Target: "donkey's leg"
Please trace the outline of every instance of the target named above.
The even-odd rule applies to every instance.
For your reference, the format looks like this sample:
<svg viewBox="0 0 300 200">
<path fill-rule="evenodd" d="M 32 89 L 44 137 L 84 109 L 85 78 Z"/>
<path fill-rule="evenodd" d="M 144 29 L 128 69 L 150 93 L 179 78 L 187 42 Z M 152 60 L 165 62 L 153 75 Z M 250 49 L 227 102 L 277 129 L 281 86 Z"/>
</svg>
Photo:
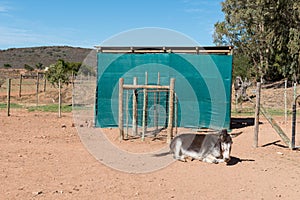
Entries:
<svg viewBox="0 0 300 200">
<path fill-rule="evenodd" d="M 178 160 L 185 162 L 186 161 L 185 158 L 184 154 L 183 154 L 181 149 L 182 147 L 182 142 L 179 138 L 176 142 L 174 152 L 174 157 L 177 161 Z"/>
</svg>

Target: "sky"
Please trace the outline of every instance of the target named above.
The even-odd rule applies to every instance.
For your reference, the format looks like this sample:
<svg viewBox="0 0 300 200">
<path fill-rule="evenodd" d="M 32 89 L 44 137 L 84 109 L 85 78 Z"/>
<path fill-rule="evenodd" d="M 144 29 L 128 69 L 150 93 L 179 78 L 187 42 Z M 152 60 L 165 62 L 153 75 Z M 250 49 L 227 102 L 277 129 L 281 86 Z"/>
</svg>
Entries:
<svg viewBox="0 0 300 200">
<path fill-rule="evenodd" d="M 68 46 L 92 48 L 96 45 L 101 45 L 102 42 L 115 35 L 125 31 L 147 27 L 154 27 L 173 30 L 179 32 L 192 38 L 202 46 L 214 46 L 212 36 L 214 29 L 214 24 L 219 21 L 223 21 L 224 16 L 221 10 L 221 4 L 222 0 L 120 0 L 81 0 L 77 1 L 65 0 L 0 0 L 0 49 L 42 46 Z"/>
</svg>

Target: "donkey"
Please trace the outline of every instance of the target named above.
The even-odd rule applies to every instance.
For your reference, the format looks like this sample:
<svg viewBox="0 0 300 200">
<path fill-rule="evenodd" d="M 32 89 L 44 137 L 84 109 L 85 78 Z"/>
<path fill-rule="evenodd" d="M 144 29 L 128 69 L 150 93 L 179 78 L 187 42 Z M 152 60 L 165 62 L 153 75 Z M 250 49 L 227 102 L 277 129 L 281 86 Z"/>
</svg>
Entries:
<svg viewBox="0 0 300 200">
<path fill-rule="evenodd" d="M 232 144 L 232 140 L 231 136 L 227 133 L 227 129 L 223 129 L 217 133 L 213 134 L 192 134 L 192 133 L 177 135 L 172 141 L 170 145 L 170 152 L 174 154 L 174 158 L 181 161 L 186 162 L 185 158 L 187 157 L 209 163 L 216 163 L 214 164 L 225 162 L 229 162 Z"/>
</svg>

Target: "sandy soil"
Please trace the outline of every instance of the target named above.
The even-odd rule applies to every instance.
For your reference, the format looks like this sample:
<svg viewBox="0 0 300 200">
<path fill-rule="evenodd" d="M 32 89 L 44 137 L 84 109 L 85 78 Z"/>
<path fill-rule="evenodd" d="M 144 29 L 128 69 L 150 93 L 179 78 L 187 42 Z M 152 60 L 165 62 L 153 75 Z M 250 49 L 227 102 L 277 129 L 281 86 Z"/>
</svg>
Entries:
<svg viewBox="0 0 300 200">
<path fill-rule="evenodd" d="M 253 134 L 253 125 L 245 123 L 233 131 L 244 131 L 241 135 L 233 139 L 232 160 L 229 164 L 209 164 L 198 161 L 176 162 L 160 170 L 149 173 L 131 174 L 115 170 L 101 163 L 92 156 L 82 143 L 73 124 L 72 113 L 64 114 L 62 118 L 58 118 L 56 113 L 27 112 L 26 110 L 12 110 L 10 117 L 6 117 L 4 111 L 0 109 L 0 199 L 299 199 L 300 193 L 300 151 L 290 151 L 282 142 L 280 138 L 265 120 L 261 120 L 259 140 L 259 148 L 252 148 Z M 138 139 L 119 142 L 121 148 L 136 146 L 137 149 L 148 146 L 161 147 L 162 141 L 147 140 L 143 145 Z M 118 138 L 117 135 L 110 138 Z M 246 122 L 246 117 L 242 118 Z"/>
</svg>

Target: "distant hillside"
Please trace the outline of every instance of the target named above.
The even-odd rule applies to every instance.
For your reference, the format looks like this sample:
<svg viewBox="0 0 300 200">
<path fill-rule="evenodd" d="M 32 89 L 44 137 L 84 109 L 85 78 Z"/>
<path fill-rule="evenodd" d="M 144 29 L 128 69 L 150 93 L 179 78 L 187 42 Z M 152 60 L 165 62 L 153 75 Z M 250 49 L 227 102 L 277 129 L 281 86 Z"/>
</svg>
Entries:
<svg viewBox="0 0 300 200">
<path fill-rule="evenodd" d="M 69 62 L 82 62 L 92 49 L 74 47 L 64 46 L 45 46 L 43 47 L 19 48 L 13 48 L 5 50 L 0 50 L 0 68 L 4 68 L 4 65 L 10 65 L 12 68 L 17 69 L 24 68 L 25 64 L 29 65 L 35 68 L 36 64 L 42 63 L 44 67 L 48 66 L 55 63 L 58 59 L 62 59 Z"/>
</svg>

